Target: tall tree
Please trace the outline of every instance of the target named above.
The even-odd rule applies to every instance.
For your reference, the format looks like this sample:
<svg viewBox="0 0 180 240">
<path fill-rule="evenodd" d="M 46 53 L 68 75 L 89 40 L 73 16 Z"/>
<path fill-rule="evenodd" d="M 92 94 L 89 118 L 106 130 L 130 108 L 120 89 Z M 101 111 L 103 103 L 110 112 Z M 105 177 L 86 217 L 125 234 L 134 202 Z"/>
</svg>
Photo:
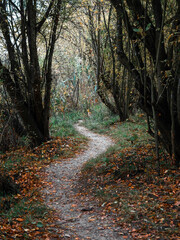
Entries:
<svg viewBox="0 0 180 240">
<path fill-rule="evenodd" d="M 129 72 L 134 80 L 136 89 L 139 91 L 140 99 L 140 106 L 149 116 L 154 118 L 156 127 L 155 131 L 157 139 L 161 141 L 167 150 L 172 156 L 174 162 L 178 167 L 180 156 L 180 86 L 180 60 L 179 53 L 180 45 L 179 41 L 180 29 L 180 1 L 154 0 L 150 1 L 132 0 L 110 0 L 116 10 L 117 16 L 117 36 L 118 34 L 117 50 L 118 58 L 120 62 Z M 133 59 L 129 59 L 127 53 L 124 48 L 124 37 L 129 38 L 131 42 L 131 47 L 134 57 Z"/>
<path fill-rule="evenodd" d="M 58 26 L 60 19 L 60 12 L 62 4 L 61 0 L 42 1 L 38 0 L 19 0 L 15 1 L 9 0 L 0 0 L 0 35 L 1 33 L 0 46 L 4 43 L 7 51 L 7 58 L 5 57 L 0 59 L 0 77 L 18 113 L 21 118 L 34 145 L 38 145 L 49 138 L 49 124 L 50 104 L 52 77 L 52 61 L 55 43 L 59 33 Z M 43 63 L 40 65 L 38 43 L 40 38 L 44 43 L 46 51 Z"/>
<path fill-rule="evenodd" d="M 103 1 L 97 0 L 92 2 L 94 3 L 88 1 L 86 8 L 86 16 L 88 17 L 89 23 L 87 26 L 90 37 L 89 39 L 91 48 L 93 51 L 94 61 L 94 65 L 96 70 L 97 82 L 97 92 L 102 102 L 114 113 L 118 114 L 122 122 L 128 117 L 130 104 L 130 89 L 132 86 L 130 83 L 129 78 L 125 76 L 126 72 L 122 66 L 121 71 L 117 71 L 119 64 L 117 57 L 116 48 L 115 42 L 116 44 L 115 19 L 115 12 L 111 4 L 105 4 Z M 125 40 L 126 44 L 128 42 Z"/>
</svg>

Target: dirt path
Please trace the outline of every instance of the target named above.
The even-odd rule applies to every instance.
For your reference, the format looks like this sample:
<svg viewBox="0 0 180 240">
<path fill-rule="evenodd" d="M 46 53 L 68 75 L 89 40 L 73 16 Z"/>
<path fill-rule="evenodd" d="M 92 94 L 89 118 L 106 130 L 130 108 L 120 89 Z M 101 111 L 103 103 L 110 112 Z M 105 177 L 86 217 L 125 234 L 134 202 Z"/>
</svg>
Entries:
<svg viewBox="0 0 180 240">
<path fill-rule="evenodd" d="M 75 189 L 74 186 L 78 178 L 78 174 L 83 164 L 90 159 L 96 157 L 107 150 L 112 144 L 113 146 L 113 141 L 108 137 L 96 134 L 91 132 L 84 127 L 79 124 L 76 124 L 75 127 L 81 134 L 89 138 L 89 144 L 87 150 L 71 159 L 60 163 L 54 163 L 48 167 L 47 171 L 48 173 L 48 181 L 52 182 L 52 188 L 46 190 L 46 201 L 49 207 L 55 209 L 59 216 L 59 220 L 58 222 L 59 228 L 64 229 L 64 235 L 63 239 L 77 239 L 81 240 L 85 239 L 100 240 L 109 240 L 124 239 L 122 236 L 124 232 L 119 228 L 113 226 L 113 222 L 111 216 L 104 216 L 102 213 L 102 209 L 99 208 L 97 202 L 91 200 L 87 196 L 85 200 Z M 62 237 L 58 238 L 62 240 Z"/>
</svg>

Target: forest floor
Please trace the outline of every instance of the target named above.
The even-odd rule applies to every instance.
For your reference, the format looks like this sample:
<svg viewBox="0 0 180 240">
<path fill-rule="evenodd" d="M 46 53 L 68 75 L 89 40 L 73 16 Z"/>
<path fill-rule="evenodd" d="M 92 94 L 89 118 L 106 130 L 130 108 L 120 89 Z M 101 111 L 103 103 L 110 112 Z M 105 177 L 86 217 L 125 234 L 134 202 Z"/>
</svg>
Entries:
<svg viewBox="0 0 180 240">
<path fill-rule="evenodd" d="M 57 239 L 57 234 L 60 229 L 59 238 L 62 239 L 78 239 L 76 240 L 88 239 L 101 240 L 132 239 L 127 232 L 120 227 L 114 225 L 114 220 L 112 214 L 105 215 L 100 207 L 98 202 L 91 196 L 82 194 L 78 187 L 79 183 L 79 177 L 80 171 L 84 163 L 93 158 L 95 158 L 106 151 L 113 143 L 112 139 L 106 136 L 93 133 L 79 124 L 76 124 L 75 127 L 78 132 L 89 139 L 88 145 L 86 150 L 80 154 L 78 154 L 73 158 L 64 161 L 60 163 L 56 162 L 47 167 L 46 171 L 48 178 L 47 180 L 48 186 L 44 192 L 45 194 L 45 199 L 49 207 L 54 209 L 56 213 L 55 221 L 51 230 L 55 235 L 54 239 Z"/>
<path fill-rule="evenodd" d="M 147 133 L 146 121 L 142 114 L 130 118 L 122 123 L 118 121 L 118 117 L 106 115 L 104 109 L 100 107 L 98 111 L 89 118 L 82 118 L 75 113 L 55 119 L 52 130 L 53 136 L 51 140 L 33 149 L 24 146 L 0 154 L 0 175 L 8 176 L 13 185 L 0 182 L 0 190 L 5 186 L 7 191 L 0 191 L 0 240 L 39 240 L 43 239 L 48 240 L 61 239 L 84 240 L 88 239 L 97 240 L 135 239 L 162 240 L 175 240 L 180 239 L 179 230 L 179 218 L 178 211 L 180 210 L 179 171 L 171 165 L 171 159 L 163 149 L 159 148 L 160 156 L 159 163 L 156 158 L 154 140 Z M 74 126 L 78 119 L 84 119 L 83 126 L 79 123 Z M 12 186 L 16 188 L 15 192 L 10 191 Z"/>
</svg>

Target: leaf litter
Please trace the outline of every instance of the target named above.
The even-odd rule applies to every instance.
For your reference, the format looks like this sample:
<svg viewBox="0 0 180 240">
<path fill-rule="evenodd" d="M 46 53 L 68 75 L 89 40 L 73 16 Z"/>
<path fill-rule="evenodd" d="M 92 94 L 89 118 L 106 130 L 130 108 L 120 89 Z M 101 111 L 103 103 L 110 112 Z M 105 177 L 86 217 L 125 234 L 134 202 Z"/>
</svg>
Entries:
<svg viewBox="0 0 180 240">
<path fill-rule="evenodd" d="M 109 240 L 124 239 L 127 235 L 129 239 L 133 239 L 128 235 L 127 231 L 118 226 L 115 226 L 111 214 L 104 214 L 101 207 L 99 205 L 98 201 L 95 201 L 94 197 L 87 194 L 89 193 L 82 193 L 79 190 L 79 182 L 78 184 L 79 175 L 82 165 L 89 160 L 98 156 L 106 151 L 109 147 L 113 145 L 113 141 L 108 137 L 97 134 L 91 132 L 81 125 L 77 124 L 76 129 L 82 134 L 89 138 L 88 147 L 83 153 L 79 154 L 73 158 L 61 163 L 57 162 L 51 164 L 46 170 L 48 178 L 47 181 L 52 184 L 44 190 L 45 200 L 50 208 L 54 209 L 55 213 L 54 225 L 51 230 L 54 232 L 59 228 L 63 229 L 63 234 L 58 236 L 61 239 L 88 239 Z"/>
<path fill-rule="evenodd" d="M 95 196 L 103 210 L 104 214 L 113 213 L 116 225 L 121 226 L 129 231 L 133 239 L 169 239 L 174 240 L 180 238 L 179 231 L 179 216 L 178 212 L 180 209 L 179 170 L 170 167 L 170 157 L 164 153 L 160 153 L 161 171 L 160 177 L 157 172 L 157 161 L 155 155 L 153 154 L 155 147 L 153 144 L 147 144 L 145 145 L 128 147 L 123 149 L 106 154 L 101 160 L 96 162 L 96 164 L 89 165 L 85 164 L 81 174 L 79 184 L 81 184 L 81 192 L 87 193 Z"/>
<path fill-rule="evenodd" d="M 0 197 L 0 239 L 49 239 L 51 234 L 49 230 L 53 217 L 53 211 L 45 206 L 41 193 L 42 189 L 46 184 L 46 174 L 45 169 L 51 162 L 56 161 L 57 157 L 59 162 L 71 157 L 77 152 L 82 151 L 79 147 L 84 148 L 86 144 L 86 140 L 71 138 L 73 137 L 67 137 L 65 138 L 55 138 L 31 150 L 26 147 L 11 151 L 0 155 L 0 160 L 1 164 L 0 169 L 0 175 L 8 175 L 15 183 L 18 188 L 17 193 L 12 195 L 10 194 L 5 194 Z M 59 230 L 60 234 L 62 231 L 60 228 Z"/>
<path fill-rule="evenodd" d="M 149 144 L 136 147 L 128 147 L 123 150 L 112 153 L 107 153 L 103 161 L 95 164 L 79 173 L 83 164 L 92 158 L 95 158 L 113 144 L 112 140 L 110 139 L 90 132 L 82 126 L 76 125 L 76 128 L 83 134 L 90 138 L 88 145 L 88 149 L 84 151 L 85 141 L 69 138 L 57 138 L 52 140 L 33 150 L 28 150 L 24 148 L 4 154 L 0 156 L 1 164 L 0 170 L 2 173 L 7 172 L 19 187 L 18 193 L 12 196 L 1 196 L 0 201 L 0 209 L 3 210 L 0 214 L 0 239 L 103 239 L 179 239 L 179 226 L 178 211 L 180 206 L 179 191 L 179 171 L 166 165 L 170 162 L 168 155 L 161 154 L 161 176 L 158 176 L 155 168 L 156 162 L 155 157 L 152 153 L 154 146 Z M 79 145 L 83 145 L 83 150 L 79 149 Z M 48 204 L 48 209 L 45 205 L 44 202 Z M 16 206 L 19 204 L 20 211 Z"/>
</svg>

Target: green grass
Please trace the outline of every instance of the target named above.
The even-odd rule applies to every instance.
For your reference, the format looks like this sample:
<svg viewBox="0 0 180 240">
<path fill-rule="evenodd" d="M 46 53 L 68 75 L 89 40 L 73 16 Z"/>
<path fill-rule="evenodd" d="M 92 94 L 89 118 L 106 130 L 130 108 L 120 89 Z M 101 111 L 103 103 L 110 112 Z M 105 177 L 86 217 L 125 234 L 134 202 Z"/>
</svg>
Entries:
<svg viewBox="0 0 180 240">
<path fill-rule="evenodd" d="M 93 107 L 91 111 L 92 115 L 88 118 L 85 119 L 85 126 L 92 130 L 96 132 L 103 133 L 111 136 L 115 141 L 115 145 L 110 147 L 105 154 L 100 155 L 98 158 L 89 160 L 83 167 L 82 172 L 88 171 L 91 172 L 94 168 L 97 175 L 100 174 L 105 173 L 109 171 L 115 166 L 111 164 L 110 158 L 118 152 L 120 152 L 118 157 L 122 158 L 123 164 L 121 167 L 121 175 L 128 171 L 132 172 L 136 170 L 136 168 L 134 165 L 134 158 L 127 160 L 123 157 L 124 153 L 120 151 L 129 147 L 133 147 L 137 148 L 154 140 L 147 134 L 147 126 L 145 118 L 141 115 L 141 119 L 138 115 L 132 116 L 124 122 L 119 122 L 119 116 L 111 114 L 107 108 L 102 104 L 100 104 Z M 117 178 L 116 173 L 114 178 Z M 139 164 L 144 164 L 143 162 Z"/>
<path fill-rule="evenodd" d="M 121 145 L 120 146 L 120 147 L 137 146 L 143 143 L 143 144 L 149 142 L 150 139 L 152 139 L 147 132 L 147 128 L 145 120 L 142 121 L 142 118 L 139 122 L 139 120 L 134 120 L 138 118 L 135 116 L 117 125 L 117 127 L 112 132 L 112 136 L 117 140 L 117 144 Z"/>
<path fill-rule="evenodd" d="M 73 110 L 68 112 L 60 113 L 56 116 L 51 117 L 51 123 L 50 121 L 51 131 L 51 135 L 57 137 L 57 136 L 61 137 L 72 136 L 77 136 L 78 134 L 74 128 L 74 124 L 79 120 L 83 120 L 84 121 L 84 125 L 91 130 L 101 133 L 106 133 L 107 129 L 116 122 L 119 121 L 119 116 L 115 115 L 112 114 L 107 108 L 104 104 L 99 104 L 91 107 L 90 111 L 92 115 L 88 117 L 88 114 L 83 111 L 77 111 Z"/>
<path fill-rule="evenodd" d="M 104 104 L 100 104 L 93 106 L 91 110 L 90 109 L 91 114 L 90 117 L 86 117 L 84 120 L 85 122 L 85 126 L 91 130 L 101 133 L 106 133 L 108 127 L 109 127 L 116 122 L 119 121 L 119 116 L 117 115 L 112 114 L 107 108 Z"/>
<path fill-rule="evenodd" d="M 88 192 L 98 198 L 98 201 L 103 208 L 103 211 L 108 212 L 112 211 L 118 219 L 117 223 L 126 227 L 128 222 L 132 226 L 137 233 L 141 232 L 146 235 L 151 228 L 151 234 L 158 236 L 164 235 L 169 239 L 177 239 L 178 230 L 177 219 L 177 209 L 174 203 L 177 201 L 178 191 L 177 187 L 178 171 L 170 167 L 170 158 L 163 148 L 159 149 L 160 155 L 160 177 L 158 171 L 158 163 L 155 156 L 155 147 L 154 140 L 147 132 L 147 125 L 146 120 L 142 113 L 130 117 L 124 122 L 115 121 L 115 117 L 99 107 L 97 105 L 92 112 L 93 115 L 85 121 L 86 126 L 91 129 L 100 133 L 104 133 L 111 136 L 115 141 L 115 145 L 111 147 L 104 153 L 97 158 L 92 159 L 85 163 L 81 171 L 81 175 L 79 183 L 81 192 L 86 194 Z M 167 199 L 173 200 L 168 207 L 166 203 Z M 173 227 L 167 224 L 169 222 L 174 223 Z M 170 190 L 168 189 L 174 189 L 174 191 Z M 161 232 L 159 229 L 163 229 Z"/>
<path fill-rule="evenodd" d="M 91 130 L 101 133 L 106 133 L 108 128 L 119 120 L 119 116 L 115 115 L 112 114 L 107 108 L 104 104 L 99 104 L 91 107 L 90 111 L 92 113 L 91 114 L 88 118 L 88 114 L 83 111 L 72 111 L 61 113 L 60 113 L 56 116 L 51 117 L 51 123 L 50 121 L 51 131 L 51 135 L 57 137 L 57 136 L 61 137 L 72 136 L 78 136 L 78 134 L 73 125 L 79 120 L 83 120 L 84 121 L 84 125 Z"/>
<path fill-rule="evenodd" d="M 110 135 L 115 141 L 115 145 L 110 147 L 105 154 L 100 155 L 98 158 L 89 160 L 83 167 L 82 171 L 90 171 L 94 169 L 103 172 L 108 171 L 113 167 L 111 163 L 109 158 L 118 152 L 129 147 L 133 147 L 137 148 L 143 145 L 154 141 L 147 132 L 147 126 L 146 122 L 144 118 L 139 118 L 138 115 L 132 116 L 124 122 L 119 122 L 118 116 L 111 115 L 107 110 L 100 106 L 96 106 L 96 107 L 92 113 L 96 113 L 89 119 L 85 119 L 85 125 L 89 128 L 94 130 L 100 133 L 104 133 Z M 129 169 L 129 171 L 134 171 L 135 169 L 133 161 L 134 161 L 134 158 L 130 159 L 127 162 L 124 158 L 124 153 L 120 152 L 118 157 L 121 157 L 124 162 L 124 168 L 125 170 Z M 96 169 L 97 164 L 102 167 Z M 107 119 L 108 113 L 109 115 L 109 119 Z M 106 119 L 104 124 L 103 119 Z M 94 125 L 97 127 L 93 129 Z M 101 174 L 98 171 L 97 174 Z"/>
<path fill-rule="evenodd" d="M 18 217 L 26 216 L 26 218 L 24 222 L 24 224 L 33 223 L 33 224 L 40 219 L 42 219 L 47 216 L 48 210 L 47 206 L 46 206 L 40 202 L 36 201 L 31 201 L 31 203 L 30 204 L 29 199 L 24 197 L 24 198 L 18 201 L 15 199 L 13 195 L 9 195 L 11 196 L 6 197 L 6 201 L 4 197 L 0 197 L 0 205 L 8 206 L 12 206 L 10 208 L 4 209 L 3 210 L 1 213 L 1 217 L 5 217 L 8 219 L 9 223 L 15 218 L 20 218 Z"/>
<path fill-rule="evenodd" d="M 143 115 L 141 113 L 140 118 L 138 114 L 134 116 L 128 117 L 130 118 L 123 122 L 119 122 L 119 116 L 117 115 L 112 114 L 104 104 L 99 104 L 94 106 L 93 106 L 91 110 L 91 116 L 89 117 L 86 116 L 84 119 L 84 125 L 91 130 L 100 133 L 108 134 L 109 135 L 116 139 L 117 144 L 116 147 L 126 147 L 134 145 L 138 145 L 142 143 L 147 142 L 149 141 L 150 137 L 146 132 L 147 130 L 147 126 L 146 121 Z M 115 123 L 115 128 L 114 126 Z"/>
<path fill-rule="evenodd" d="M 70 111 L 72 112 L 61 113 L 56 116 L 52 117 L 51 120 L 50 124 L 51 128 L 51 135 L 57 137 L 58 137 L 77 136 L 78 134 L 73 125 L 80 119 L 82 119 L 82 115 L 80 112 L 76 111 Z"/>
</svg>

